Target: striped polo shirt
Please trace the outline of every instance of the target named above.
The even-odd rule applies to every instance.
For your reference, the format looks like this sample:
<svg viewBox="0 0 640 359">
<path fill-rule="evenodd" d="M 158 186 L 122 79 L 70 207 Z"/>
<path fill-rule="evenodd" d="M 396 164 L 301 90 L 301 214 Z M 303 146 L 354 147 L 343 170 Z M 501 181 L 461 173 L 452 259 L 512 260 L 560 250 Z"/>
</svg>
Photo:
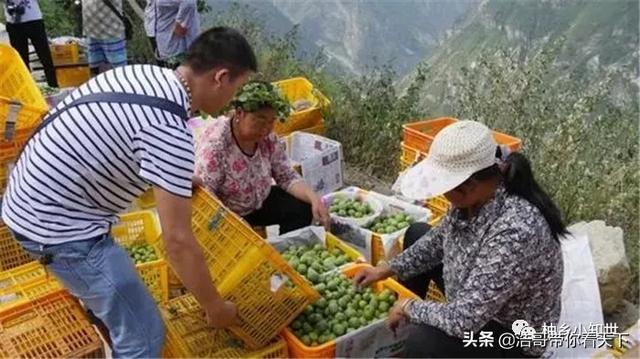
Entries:
<svg viewBox="0 0 640 359">
<path fill-rule="evenodd" d="M 13 230 L 37 242 L 45 244 L 55 244 L 92 238 L 108 232 L 111 225 L 117 221 L 117 214 L 129 207 L 132 201 L 152 185 L 182 197 L 191 197 L 194 160 L 193 138 L 184 118 L 156 107 L 129 103 L 99 102 L 69 106 L 75 100 L 87 94 L 110 92 L 145 95 L 166 99 L 179 105 L 189 113 L 189 103 L 186 91 L 172 70 L 149 65 L 135 65 L 118 68 L 100 75 L 80 87 L 49 113 L 62 112 L 28 142 L 13 170 L 2 203 L 2 219 Z"/>
</svg>

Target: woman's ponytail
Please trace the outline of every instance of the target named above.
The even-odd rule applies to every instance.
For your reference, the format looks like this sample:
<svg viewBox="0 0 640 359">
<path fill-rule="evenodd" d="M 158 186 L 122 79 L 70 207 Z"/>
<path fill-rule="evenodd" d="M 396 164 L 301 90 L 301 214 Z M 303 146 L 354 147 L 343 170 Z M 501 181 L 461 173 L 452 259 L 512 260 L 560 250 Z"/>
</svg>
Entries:
<svg viewBox="0 0 640 359">
<path fill-rule="evenodd" d="M 557 241 L 560 236 L 568 233 L 565 225 L 562 220 L 561 213 L 559 209 L 547 194 L 543 190 L 536 181 L 533 174 L 529 160 L 522 154 L 518 152 L 513 152 L 507 156 L 502 166 L 504 183 L 507 192 L 518 196 L 525 199 L 538 208 L 550 226 L 553 235 Z"/>
</svg>

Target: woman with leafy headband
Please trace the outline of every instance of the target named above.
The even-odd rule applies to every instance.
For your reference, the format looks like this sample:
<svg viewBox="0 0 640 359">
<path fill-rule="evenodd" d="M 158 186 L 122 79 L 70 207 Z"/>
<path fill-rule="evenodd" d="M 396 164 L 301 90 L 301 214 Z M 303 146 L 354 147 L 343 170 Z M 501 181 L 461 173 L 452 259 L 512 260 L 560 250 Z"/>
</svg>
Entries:
<svg viewBox="0 0 640 359">
<path fill-rule="evenodd" d="M 291 167 L 284 145 L 272 130 L 276 120 L 283 121 L 289 116 L 291 109 L 289 104 L 271 84 L 263 82 L 250 82 L 243 87 L 232 102 L 233 110 L 229 116 L 222 116 L 214 120 L 203 129 L 196 140 L 196 155 L 195 182 L 202 185 L 219 198 L 228 207 L 254 226 L 279 225 L 281 234 L 316 223 L 327 226 L 329 222 L 328 212 L 318 196 Z"/>
</svg>

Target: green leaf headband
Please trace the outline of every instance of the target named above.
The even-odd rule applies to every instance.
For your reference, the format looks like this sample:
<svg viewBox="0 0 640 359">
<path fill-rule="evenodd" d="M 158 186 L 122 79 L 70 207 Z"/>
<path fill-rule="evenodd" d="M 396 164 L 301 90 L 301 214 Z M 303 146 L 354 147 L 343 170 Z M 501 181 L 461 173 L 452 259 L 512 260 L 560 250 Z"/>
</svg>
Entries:
<svg viewBox="0 0 640 359">
<path fill-rule="evenodd" d="M 283 123 L 289 116 L 291 112 L 291 107 L 287 100 L 282 95 L 279 90 L 269 83 L 263 82 L 251 82 L 243 86 L 231 103 L 234 108 L 240 107 L 246 112 L 255 112 L 261 109 L 269 107 L 275 110 L 277 118 Z"/>
</svg>

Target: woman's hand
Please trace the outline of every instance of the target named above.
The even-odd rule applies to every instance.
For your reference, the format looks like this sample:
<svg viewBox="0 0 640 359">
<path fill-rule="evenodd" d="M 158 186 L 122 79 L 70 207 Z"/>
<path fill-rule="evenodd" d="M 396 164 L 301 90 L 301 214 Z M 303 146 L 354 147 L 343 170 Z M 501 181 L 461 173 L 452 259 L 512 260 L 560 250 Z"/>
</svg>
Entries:
<svg viewBox="0 0 640 359">
<path fill-rule="evenodd" d="M 311 206 L 313 217 L 314 224 L 319 224 L 323 226 L 326 230 L 330 230 L 330 226 L 331 222 L 329 212 L 327 208 L 319 197 L 315 195 L 311 202 Z"/>
<path fill-rule="evenodd" d="M 353 281 L 356 287 L 359 289 L 366 287 L 375 282 L 385 279 L 389 277 L 393 274 L 390 267 L 386 264 L 382 264 L 375 267 L 366 267 L 360 271 L 354 276 Z"/>
<path fill-rule="evenodd" d="M 391 331 L 395 333 L 399 325 L 402 321 L 406 319 L 406 315 L 404 309 L 405 304 L 406 306 L 406 300 L 402 301 L 398 301 L 391 310 L 387 319 L 386 324 Z"/>
</svg>

